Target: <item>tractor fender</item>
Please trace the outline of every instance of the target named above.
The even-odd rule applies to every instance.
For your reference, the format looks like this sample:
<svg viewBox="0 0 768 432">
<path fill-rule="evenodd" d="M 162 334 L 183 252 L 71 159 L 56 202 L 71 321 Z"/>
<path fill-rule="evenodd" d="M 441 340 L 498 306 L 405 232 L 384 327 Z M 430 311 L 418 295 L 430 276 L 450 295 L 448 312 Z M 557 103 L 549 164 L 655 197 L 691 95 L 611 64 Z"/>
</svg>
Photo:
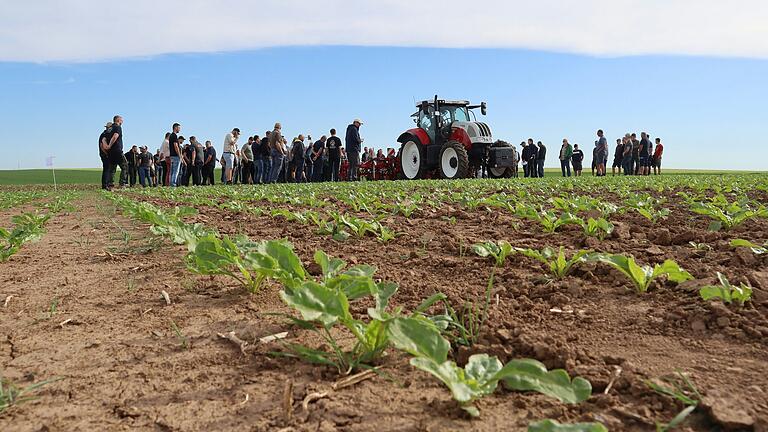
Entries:
<svg viewBox="0 0 768 432">
<path fill-rule="evenodd" d="M 472 150 L 472 143 L 467 131 L 460 127 L 453 127 L 451 135 L 449 140 L 456 141 L 460 143 L 464 146 L 468 153 Z"/>
<path fill-rule="evenodd" d="M 398 137 L 397 142 L 404 144 L 410 140 L 413 140 L 421 145 L 425 146 L 430 144 L 430 140 L 428 134 L 423 130 L 419 128 L 415 128 L 407 131 L 403 133 Z"/>
</svg>

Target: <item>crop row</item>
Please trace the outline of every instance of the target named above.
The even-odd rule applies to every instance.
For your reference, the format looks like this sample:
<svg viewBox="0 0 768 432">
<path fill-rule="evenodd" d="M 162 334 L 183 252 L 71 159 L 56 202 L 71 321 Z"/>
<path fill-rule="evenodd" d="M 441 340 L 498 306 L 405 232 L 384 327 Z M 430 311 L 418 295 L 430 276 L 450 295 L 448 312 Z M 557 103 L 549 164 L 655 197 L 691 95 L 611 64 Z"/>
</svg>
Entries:
<svg viewBox="0 0 768 432">
<path fill-rule="evenodd" d="M 283 240 L 253 241 L 244 236 L 231 237 L 219 234 L 199 224 L 184 223 L 183 217 L 194 213 L 193 209 L 181 208 L 165 211 L 151 204 L 112 195 L 111 199 L 131 217 L 151 224 L 151 230 L 187 247 L 186 263 L 189 270 L 202 275 L 224 275 L 232 278 L 254 292 L 267 280 L 274 280 L 282 286 L 279 297 L 301 317 L 288 316 L 289 321 L 299 328 L 317 333 L 330 349 L 324 350 L 286 342 L 284 355 L 335 368 L 343 375 L 374 367 L 387 349 L 394 348 L 410 355 L 410 365 L 432 375 L 446 385 L 461 408 L 474 417 L 480 414 L 474 403 L 477 399 L 494 392 L 500 383 L 509 390 L 538 392 L 569 404 L 580 403 L 591 396 L 590 382 L 580 377 L 570 378 L 565 370 L 547 370 L 543 364 L 533 359 L 516 359 L 504 364 L 496 357 L 483 354 L 472 355 L 463 368 L 448 358 L 456 343 L 454 330 L 461 324 L 447 315 L 428 315 L 430 307 L 446 300 L 444 294 L 436 293 L 423 301 L 415 310 L 408 312 L 390 306 L 390 300 L 398 291 L 397 284 L 374 279 L 376 268 L 365 265 L 348 266 L 343 260 L 329 256 L 322 251 L 315 251 L 314 260 L 323 272 L 318 278 L 311 276 L 288 242 Z M 533 423 L 530 430 L 563 430 L 566 426 L 586 431 L 605 430 L 598 424 L 560 425 L 550 420 Z M 364 317 L 353 317 L 349 304 L 366 300 L 373 304 Z M 355 342 L 351 348 L 343 348 L 338 340 L 350 336 Z"/>
<path fill-rule="evenodd" d="M 7 229 L 0 227 L 0 262 L 7 261 L 12 256 L 16 254 L 25 243 L 38 240 L 45 232 L 44 226 L 53 215 L 69 207 L 68 203 L 72 199 L 73 194 L 68 193 L 57 197 L 53 202 L 43 204 L 41 207 L 45 212 L 25 212 L 12 217 L 13 228 Z"/>
</svg>

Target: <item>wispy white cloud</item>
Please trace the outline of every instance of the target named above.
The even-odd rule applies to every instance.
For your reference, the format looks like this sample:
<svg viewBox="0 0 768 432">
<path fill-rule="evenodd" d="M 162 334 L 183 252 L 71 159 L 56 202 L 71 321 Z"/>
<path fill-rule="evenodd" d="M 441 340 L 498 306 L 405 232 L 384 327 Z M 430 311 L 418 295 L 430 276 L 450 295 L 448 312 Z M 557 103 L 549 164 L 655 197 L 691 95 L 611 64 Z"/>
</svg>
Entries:
<svg viewBox="0 0 768 432">
<path fill-rule="evenodd" d="M 151 56 L 168 53 L 213 52 L 291 45 L 334 45 L 458 47 L 498 47 L 548 50 L 611 56 L 645 54 L 680 54 L 768 58 L 768 0 L 539 0 L 535 2 L 514 0 L 442 0 L 438 2 L 399 0 L 217 0 L 136 0 L 120 2 L 103 2 L 92 0 L 40 0 L 30 1 L 0 0 L 0 61 L 44 62 L 57 61 L 94 61 Z"/>
</svg>

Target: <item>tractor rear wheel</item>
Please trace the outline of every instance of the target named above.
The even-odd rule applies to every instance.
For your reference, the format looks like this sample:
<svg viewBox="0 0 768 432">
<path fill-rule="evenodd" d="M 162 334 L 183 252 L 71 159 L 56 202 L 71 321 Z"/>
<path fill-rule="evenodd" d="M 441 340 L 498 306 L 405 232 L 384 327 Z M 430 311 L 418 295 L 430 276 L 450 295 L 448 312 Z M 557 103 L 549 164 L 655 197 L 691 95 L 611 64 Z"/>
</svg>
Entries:
<svg viewBox="0 0 768 432">
<path fill-rule="evenodd" d="M 466 178 L 469 171 L 469 163 L 467 151 L 463 145 L 457 141 L 448 141 L 441 148 L 439 163 L 440 173 L 443 178 L 452 179 Z"/>
<path fill-rule="evenodd" d="M 495 179 L 500 178 L 508 178 L 512 177 L 513 172 L 513 168 L 509 167 L 502 167 L 498 168 L 488 168 L 488 176 Z"/>
<path fill-rule="evenodd" d="M 423 178 L 425 171 L 425 158 L 423 145 L 413 140 L 409 140 L 402 144 L 399 154 L 400 174 L 401 178 L 411 180 Z"/>
</svg>

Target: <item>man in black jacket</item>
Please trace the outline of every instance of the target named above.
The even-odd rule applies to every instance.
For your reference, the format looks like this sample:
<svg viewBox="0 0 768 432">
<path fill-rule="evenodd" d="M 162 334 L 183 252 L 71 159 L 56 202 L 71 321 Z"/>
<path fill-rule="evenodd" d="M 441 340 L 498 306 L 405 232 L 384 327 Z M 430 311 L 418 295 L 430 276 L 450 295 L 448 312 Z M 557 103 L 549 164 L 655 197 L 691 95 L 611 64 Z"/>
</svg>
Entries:
<svg viewBox="0 0 768 432">
<path fill-rule="evenodd" d="M 349 181 L 358 181 L 358 168 L 360 161 L 360 155 L 361 145 L 363 141 L 359 134 L 359 129 L 363 123 L 360 119 L 355 119 L 347 128 L 345 140 L 345 148 L 349 164 L 349 170 L 348 177 Z"/>
<path fill-rule="evenodd" d="M 544 144 L 540 141 L 537 143 L 538 147 L 537 156 L 536 160 L 537 176 L 543 179 L 544 175 L 544 164 L 546 156 L 546 148 Z"/>
<path fill-rule="evenodd" d="M 113 124 L 110 130 L 110 134 L 106 148 L 109 155 L 110 170 L 108 176 L 108 184 L 113 184 L 114 175 L 117 167 L 119 166 L 121 170 L 119 183 L 120 187 L 127 187 L 128 171 L 127 162 L 123 153 L 123 133 L 122 129 L 123 119 L 120 115 L 113 116 Z"/>
<path fill-rule="evenodd" d="M 110 167 L 108 149 L 108 143 L 111 133 L 112 122 L 108 122 L 105 126 L 105 130 L 100 134 L 99 141 L 99 154 L 102 164 L 102 173 L 101 186 L 103 190 L 108 190 L 113 186 L 111 183 L 112 179 L 109 178 Z"/>
<path fill-rule="evenodd" d="M 330 181 L 335 182 L 339 181 L 339 174 L 341 158 L 341 140 L 337 137 L 335 128 L 331 128 L 330 131 L 331 136 L 326 143 L 328 153 L 330 172 Z"/>
<path fill-rule="evenodd" d="M 203 168 L 203 185 L 209 184 L 214 185 L 215 184 L 214 177 L 215 168 L 217 160 L 217 154 L 215 149 L 210 141 L 206 141 L 205 158 Z"/>
<path fill-rule="evenodd" d="M 532 138 L 529 138 L 527 147 L 529 150 L 528 158 L 529 176 L 533 178 L 538 177 L 537 163 L 538 165 L 538 150 Z"/>
<path fill-rule="evenodd" d="M 127 161 L 128 166 L 128 170 L 129 182 L 131 187 L 135 186 L 137 182 L 138 166 L 138 150 L 136 145 L 133 145 L 129 151 L 125 153 L 125 157 Z"/>
</svg>

